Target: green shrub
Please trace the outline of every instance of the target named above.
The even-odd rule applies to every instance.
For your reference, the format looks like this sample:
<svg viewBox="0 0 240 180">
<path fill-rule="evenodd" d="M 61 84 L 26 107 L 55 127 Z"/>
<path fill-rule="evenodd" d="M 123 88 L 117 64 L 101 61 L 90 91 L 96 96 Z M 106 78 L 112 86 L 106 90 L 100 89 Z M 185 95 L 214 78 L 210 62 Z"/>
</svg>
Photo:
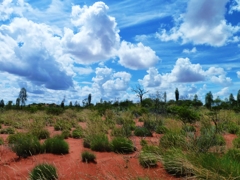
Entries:
<svg viewBox="0 0 240 180">
<path fill-rule="evenodd" d="M 11 127 L 8 127 L 4 129 L 1 129 L 0 133 L 3 134 L 14 134 L 15 133 L 15 129 Z"/>
<path fill-rule="evenodd" d="M 150 130 L 144 127 L 136 127 L 135 131 L 134 129 L 134 134 L 135 136 L 146 137 L 152 137 L 152 134 Z"/>
<path fill-rule="evenodd" d="M 233 142 L 233 147 L 236 148 L 240 148 L 240 137 L 238 137 L 234 139 Z"/>
<path fill-rule="evenodd" d="M 83 147 L 87 148 L 91 148 L 90 141 L 89 139 L 85 138 L 83 140 Z"/>
<path fill-rule="evenodd" d="M 87 163 L 90 162 L 95 162 L 96 156 L 95 154 L 88 151 L 84 151 L 83 153 L 82 151 L 81 158 L 82 156 L 82 161 Z"/>
<path fill-rule="evenodd" d="M 116 137 L 112 140 L 111 144 L 112 150 L 113 151 L 117 153 L 132 153 L 134 150 L 133 142 L 131 140 L 124 137 Z"/>
<path fill-rule="evenodd" d="M 47 129 L 43 129 L 42 128 L 38 129 L 34 129 L 33 131 L 30 131 L 30 133 L 37 137 L 39 139 L 46 139 L 50 137 L 50 133 Z"/>
<path fill-rule="evenodd" d="M 71 136 L 71 134 L 70 130 L 63 130 L 61 134 L 62 138 L 67 139 L 69 139 L 67 138 Z"/>
<path fill-rule="evenodd" d="M 79 139 L 83 137 L 83 132 L 81 128 L 76 128 L 78 129 L 74 129 L 72 132 L 72 137 L 76 139 Z"/>
<path fill-rule="evenodd" d="M 151 153 L 141 152 L 139 156 L 139 161 L 140 165 L 144 167 L 145 168 L 149 168 L 158 166 L 157 165 L 157 158 L 155 154 L 153 153 Z"/>
<path fill-rule="evenodd" d="M 4 144 L 4 140 L 1 136 L 0 138 L 0 145 L 3 145 Z"/>
<path fill-rule="evenodd" d="M 160 125 L 162 125 L 162 122 L 160 121 L 158 122 L 157 120 L 153 119 L 148 118 L 150 119 L 145 119 L 143 120 L 144 124 L 144 127 L 148 129 L 150 131 L 155 131 L 157 126 Z"/>
<path fill-rule="evenodd" d="M 161 137 L 160 142 L 160 147 L 162 147 L 166 149 L 171 148 L 185 148 L 186 144 L 186 140 L 184 135 L 180 133 L 176 132 L 168 131 L 170 132 L 168 132 Z"/>
<path fill-rule="evenodd" d="M 58 179 L 57 171 L 54 165 L 49 164 L 45 163 L 41 164 L 40 164 L 34 167 L 34 168 L 30 173 L 30 179 L 33 180 L 54 180 Z"/>
<path fill-rule="evenodd" d="M 179 149 L 177 149 L 173 148 L 166 151 L 162 156 L 162 160 L 164 168 L 168 173 L 176 176 L 179 177 L 190 175 L 193 173 L 192 169 L 191 169 L 192 167 L 190 162 L 187 158 L 185 154 Z"/>
<path fill-rule="evenodd" d="M 72 124 L 67 121 L 62 120 L 58 120 L 54 125 L 54 130 L 58 131 L 61 130 L 59 131 L 66 130 L 71 130 L 72 125 L 70 125 Z"/>
<path fill-rule="evenodd" d="M 59 137 L 54 137 L 52 138 L 46 139 L 44 143 L 43 142 L 43 147 L 46 153 L 61 154 L 65 154 L 69 153 L 69 146 L 68 144 L 63 138 Z"/>
<path fill-rule="evenodd" d="M 141 139 L 140 144 L 142 147 L 147 145 L 148 144 L 146 140 L 145 139 Z"/>
<path fill-rule="evenodd" d="M 90 146 L 91 150 L 96 151 L 102 152 L 106 151 L 110 151 L 110 145 L 107 135 L 103 134 L 96 134 L 92 136 L 90 140 Z"/>
<path fill-rule="evenodd" d="M 130 126 L 124 125 L 123 126 L 118 128 L 119 127 L 114 127 L 112 131 L 111 130 L 111 134 L 112 136 L 121 137 L 129 137 L 133 134 L 132 133 Z"/>
<path fill-rule="evenodd" d="M 159 134 L 164 134 L 168 132 L 169 131 L 165 126 L 159 125 L 161 126 L 157 126 L 155 132 Z"/>
<path fill-rule="evenodd" d="M 229 149 L 225 155 L 223 155 L 230 159 L 238 161 L 240 164 L 240 149 Z"/>
<path fill-rule="evenodd" d="M 116 124 L 121 125 L 124 123 L 124 119 L 120 116 L 118 116 L 115 118 Z"/>
<path fill-rule="evenodd" d="M 46 110 L 47 114 L 55 115 L 59 115 L 63 113 L 64 111 L 64 109 L 59 107 L 48 107 Z"/>
<path fill-rule="evenodd" d="M 237 134 L 238 133 L 240 128 L 239 127 L 236 123 L 231 122 L 231 124 L 230 122 L 227 126 L 227 131 L 232 134 Z"/>
<path fill-rule="evenodd" d="M 15 152 L 19 157 L 23 157 L 25 158 L 29 156 L 37 154 L 41 152 L 41 145 L 37 137 L 32 135 L 33 134 L 23 133 L 16 133 L 18 134 L 9 135 L 8 139 L 9 145 L 13 152 Z"/>
<path fill-rule="evenodd" d="M 196 132 L 196 130 L 194 126 L 187 124 L 185 125 L 183 125 L 182 130 L 185 132 Z"/>
</svg>

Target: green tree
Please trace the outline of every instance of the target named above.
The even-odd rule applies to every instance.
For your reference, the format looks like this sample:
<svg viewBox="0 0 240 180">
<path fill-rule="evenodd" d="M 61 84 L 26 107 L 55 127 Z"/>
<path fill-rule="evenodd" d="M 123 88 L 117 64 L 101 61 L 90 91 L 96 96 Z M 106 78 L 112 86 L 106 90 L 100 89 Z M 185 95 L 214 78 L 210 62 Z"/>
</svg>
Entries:
<svg viewBox="0 0 240 180">
<path fill-rule="evenodd" d="M 210 90 L 206 95 L 205 98 L 205 106 L 209 109 L 211 109 L 213 101 L 213 96 Z"/>
<path fill-rule="evenodd" d="M 88 96 L 88 105 L 92 104 L 91 103 L 91 99 L 92 97 L 90 93 Z"/>
<path fill-rule="evenodd" d="M 229 102 L 231 107 L 233 107 L 235 103 L 235 99 L 232 93 L 229 95 Z"/>
<path fill-rule="evenodd" d="M 175 93 L 175 98 L 177 102 L 179 99 L 179 92 L 178 88 L 176 88 Z"/>
<path fill-rule="evenodd" d="M 240 105 L 240 90 L 238 90 L 237 99 L 237 103 L 239 107 Z"/>
<path fill-rule="evenodd" d="M 0 102 L 0 107 L 4 108 L 5 104 L 4 105 L 4 101 L 3 98 Z"/>
<path fill-rule="evenodd" d="M 21 88 L 19 95 L 18 99 L 19 98 L 20 99 L 20 103 L 21 107 L 24 106 L 25 106 L 25 102 L 27 101 L 27 92 L 25 88 Z"/>
<path fill-rule="evenodd" d="M 164 100 L 165 104 L 167 101 L 167 94 L 168 93 L 164 92 Z"/>
<path fill-rule="evenodd" d="M 69 106 L 70 107 L 74 106 L 72 105 L 72 101 L 70 101 Z"/>
<path fill-rule="evenodd" d="M 142 104 L 143 96 L 145 94 L 149 92 L 147 91 L 145 91 L 144 88 L 139 85 L 138 85 L 134 88 L 132 88 L 132 91 L 135 92 L 140 99 L 140 104 Z"/>
</svg>

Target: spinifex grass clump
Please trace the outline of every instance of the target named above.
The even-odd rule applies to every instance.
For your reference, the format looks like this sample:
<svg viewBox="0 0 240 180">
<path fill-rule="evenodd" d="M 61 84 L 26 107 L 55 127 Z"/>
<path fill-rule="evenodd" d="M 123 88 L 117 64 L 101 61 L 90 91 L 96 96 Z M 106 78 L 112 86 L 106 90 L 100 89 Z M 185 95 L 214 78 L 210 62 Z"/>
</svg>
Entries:
<svg viewBox="0 0 240 180">
<path fill-rule="evenodd" d="M 144 127 L 136 127 L 135 131 L 134 129 L 134 134 L 135 136 L 146 137 L 152 137 L 152 134 L 150 130 Z"/>
<path fill-rule="evenodd" d="M 106 151 L 110 151 L 111 150 L 110 145 L 108 138 L 106 134 L 97 134 L 93 135 L 90 139 L 90 146 L 91 150 L 96 151 L 102 152 Z"/>
<path fill-rule="evenodd" d="M 82 151 L 81 158 L 82 156 L 82 161 L 87 163 L 90 162 L 95 162 L 96 156 L 95 154 L 88 151 L 84 151 L 83 153 Z"/>
<path fill-rule="evenodd" d="M 233 144 L 234 148 L 240 148 L 240 137 L 238 137 L 233 140 Z"/>
<path fill-rule="evenodd" d="M 157 160 L 158 162 L 157 156 L 153 153 L 145 152 L 141 152 L 139 157 L 139 161 L 140 165 L 144 167 L 145 168 L 149 168 L 158 166 L 157 165 Z"/>
<path fill-rule="evenodd" d="M 12 127 L 8 127 L 4 129 L 2 129 L 0 130 L 0 134 L 14 134 L 15 133 L 15 129 Z"/>
<path fill-rule="evenodd" d="M 4 140 L 1 136 L 0 138 L 0 145 L 3 145 L 4 144 Z"/>
<path fill-rule="evenodd" d="M 69 122 L 64 120 L 57 120 L 55 124 L 54 125 L 54 130 L 58 131 L 61 130 L 59 131 L 66 130 L 71 130 L 72 126 L 73 125 Z"/>
<path fill-rule="evenodd" d="M 132 153 L 134 150 L 133 142 L 131 140 L 124 137 L 116 137 L 112 140 L 111 144 L 112 150 L 113 151 L 117 153 Z"/>
<path fill-rule="evenodd" d="M 54 180 L 58 179 L 57 171 L 54 165 L 49 164 L 45 163 L 41 164 L 40 164 L 34 167 L 34 168 L 30 173 L 30 179 L 33 180 Z"/>
<path fill-rule="evenodd" d="M 43 149 L 46 153 L 61 154 L 68 154 L 69 152 L 69 146 L 67 142 L 62 138 L 59 136 L 57 136 L 55 137 L 44 140 L 46 141 L 43 144 Z"/>
<path fill-rule="evenodd" d="M 170 130 L 166 129 L 168 128 L 162 125 L 159 126 L 157 126 L 155 132 L 159 134 L 164 134 L 168 132 Z"/>
<path fill-rule="evenodd" d="M 70 130 L 63 130 L 61 134 L 61 137 L 65 139 L 69 139 L 67 138 L 71 136 L 71 134 Z"/>
<path fill-rule="evenodd" d="M 114 127 L 111 132 L 112 137 L 113 136 L 120 137 L 130 137 L 132 134 L 131 127 L 129 125 L 125 124 L 123 125 L 121 126 L 123 127 Z"/>
<path fill-rule="evenodd" d="M 37 137 L 39 139 L 46 139 L 50 137 L 50 133 L 47 129 L 41 128 L 43 129 L 35 129 L 34 131 L 30 131 L 30 133 Z"/>
<path fill-rule="evenodd" d="M 186 138 L 182 133 L 173 131 L 171 131 L 167 132 L 162 138 L 161 136 L 160 143 L 160 147 L 167 149 L 170 148 L 185 148 L 186 144 Z"/>
<path fill-rule="evenodd" d="M 10 135 L 8 138 L 9 145 L 12 150 L 20 157 L 24 157 L 25 158 L 29 156 L 37 154 L 41 152 L 41 145 L 37 137 L 32 135 L 33 134 L 25 133 L 16 133 L 18 134 Z"/>
<path fill-rule="evenodd" d="M 76 139 L 79 139 L 83 137 L 83 131 L 81 127 L 79 127 L 75 129 L 72 131 L 72 137 Z"/>
</svg>

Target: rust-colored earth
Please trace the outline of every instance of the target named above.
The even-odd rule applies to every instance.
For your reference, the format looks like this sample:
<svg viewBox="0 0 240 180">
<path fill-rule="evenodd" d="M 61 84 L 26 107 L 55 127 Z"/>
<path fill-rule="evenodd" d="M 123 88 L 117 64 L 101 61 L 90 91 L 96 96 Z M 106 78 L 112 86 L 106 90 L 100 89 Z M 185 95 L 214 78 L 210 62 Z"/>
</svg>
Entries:
<svg viewBox="0 0 240 180">
<path fill-rule="evenodd" d="M 25 159 L 18 159 L 15 153 L 8 148 L 6 144 L 0 146 L 0 180 L 24 180 L 28 179 L 30 171 L 38 164 L 43 162 L 52 163 L 57 167 L 58 171 L 59 180 L 90 180 L 94 179 L 103 180 L 131 180 L 139 178 L 144 178 L 160 180 L 172 180 L 179 179 L 168 174 L 160 163 L 158 165 L 156 168 L 146 169 L 140 166 L 138 158 L 141 148 L 140 142 L 142 138 L 134 136 L 131 139 L 138 150 L 132 154 L 125 155 L 121 154 L 117 154 L 112 152 L 94 152 L 96 156 L 96 163 L 85 163 L 81 161 L 81 153 L 85 150 L 90 150 L 83 147 L 83 140 L 70 138 L 65 140 L 69 143 L 70 150 L 68 155 L 64 155 L 42 154 L 29 157 Z M 153 137 L 148 137 L 144 139 L 150 144 L 157 145 L 159 142 L 159 138 L 162 136 L 158 134 L 153 134 Z M 230 134 L 225 134 L 224 136 L 226 143 L 227 148 L 232 148 L 232 140 L 237 136 Z M 53 127 L 47 127 L 52 136 L 61 133 L 57 131 L 54 131 Z M 5 141 L 8 136 L 2 134 L 0 135 Z M 141 123 L 137 123 L 137 125 L 142 125 Z M 83 123 L 81 126 L 85 126 Z"/>
</svg>

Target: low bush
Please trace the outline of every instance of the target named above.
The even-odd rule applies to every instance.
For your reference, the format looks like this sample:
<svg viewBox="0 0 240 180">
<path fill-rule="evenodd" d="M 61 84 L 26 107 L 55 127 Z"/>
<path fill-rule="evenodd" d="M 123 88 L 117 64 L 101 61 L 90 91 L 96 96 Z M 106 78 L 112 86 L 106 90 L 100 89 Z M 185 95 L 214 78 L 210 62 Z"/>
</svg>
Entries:
<svg viewBox="0 0 240 180">
<path fill-rule="evenodd" d="M 237 134 L 238 133 L 240 128 L 239 127 L 236 123 L 231 122 L 231 124 L 230 122 L 227 126 L 227 131 L 232 134 Z"/>
<path fill-rule="evenodd" d="M 133 142 L 131 140 L 124 137 L 116 137 L 112 140 L 111 144 L 112 150 L 113 151 L 117 153 L 132 153 L 134 150 Z"/>
<path fill-rule="evenodd" d="M 236 148 L 240 148 L 240 137 L 238 137 L 234 139 L 233 142 L 233 147 Z"/>
<path fill-rule="evenodd" d="M 58 131 L 67 130 L 71 130 L 72 125 L 70 125 L 72 124 L 67 121 L 62 120 L 58 120 L 54 125 L 54 130 Z"/>
<path fill-rule="evenodd" d="M 6 127 L 8 128 L 2 129 L 0 130 L 0 134 L 14 134 L 15 133 L 15 129 L 11 127 Z"/>
<path fill-rule="evenodd" d="M 37 137 L 32 135 L 33 134 L 25 133 L 19 133 L 11 135 L 8 138 L 9 145 L 13 152 L 14 152 L 18 155 L 17 156 L 26 158 L 27 157 L 32 155 L 39 154 L 41 151 L 41 145 Z"/>
<path fill-rule="evenodd" d="M 168 131 L 170 132 L 168 132 L 161 137 L 160 142 L 160 147 L 162 147 L 166 149 L 171 148 L 187 148 L 185 147 L 186 145 L 186 139 L 184 135 L 180 133 L 176 132 Z"/>
<path fill-rule="evenodd" d="M 40 164 L 34 167 L 34 168 L 30 173 L 30 179 L 33 180 L 54 180 L 58 179 L 57 171 L 54 165 L 53 165 L 46 163 L 42 163 L 44 164 Z"/>
<path fill-rule="evenodd" d="M 79 139 L 83 137 L 83 130 L 80 128 L 76 128 L 78 129 L 74 129 L 72 132 L 72 137 L 76 139 Z"/>
<path fill-rule="evenodd" d="M 3 145 L 4 144 L 4 140 L 1 136 L 0 138 L 0 145 Z"/>
<path fill-rule="evenodd" d="M 144 127 L 136 127 L 135 131 L 134 129 L 134 134 L 135 136 L 146 137 L 152 137 L 152 134 L 150 130 Z"/>
<path fill-rule="evenodd" d="M 50 137 L 50 132 L 46 129 L 35 129 L 32 131 L 30 131 L 30 133 L 37 137 L 39 139 L 46 139 Z"/>
<path fill-rule="evenodd" d="M 240 164 L 240 149 L 229 149 L 224 156 L 225 156 L 230 159 L 238 161 Z"/>
<path fill-rule="evenodd" d="M 111 149 L 110 150 L 110 145 L 107 135 L 103 134 L 97 134 L 93 135 L 90 139 L 90 146 L 91 150 L 96 151 L 102 152 L 106 151 L 110 151 Z"/>
<path fill-rule="evenodd" d="M 82 156 L 82 161 L 87 163 L 90 162 L 95 162 L 96 156 L 95 154 L 88 151 L 84 151 L 83 153 L 82 151 L 81 158 Z"/>
<path fill-rule="evenodd" d="M 157 165 L 157 158 L 155 154 L 153 153 L 151 153 L 141 152 L 139 156 L 139 162 L 141 166 L 145 168 L 149 168 L 156 167 Z"/>
<path fill-rule="evenodd" d="M 47 114 L 55 115 L 59 115 L 63 113 L 64 111 L 64 109 L 59 107 L 48 107 L 46 110 Z"/>
<path fill-rule="evenodd" d="M 71 136 L 71 134 L 70 130 L 63 130 L 61 134 L 62 138 L 67 139 L 69 139 L 67 138 Z"/>
<path fill-rule="evenodd" d="M 164 134 L 168 132 L 169 131 L 165 126 L 159 125 L 161 126 L 157 126 L 155 132 L 159 134 Z"/>
<path fill-rule="evenodd" d="M 44 140 L 46 141 L 43 144 L 43 149 L 46 153 L 61 154 L 68 154 L 69 152 L 69 147 L 68 143 L 62 138 L 57 136 L 55 137 Z"/>
<path fill-rule="evenodd" d="M 123 126 L 118 128 L 119 127 L 114 127 L 112 131 L 111 130 L 111 134 L 112 136 L 121 137 L 129 137 L 133 134 L 132 133 L 130 126 L 124 125 Z"/>
<path fill-rule="evenodd" d="M 183 125 L 182 130 L 185 132 L 196 132 L 196 130 L 194 126 L 187 124 L 185 125 Z"/>
</svg>

